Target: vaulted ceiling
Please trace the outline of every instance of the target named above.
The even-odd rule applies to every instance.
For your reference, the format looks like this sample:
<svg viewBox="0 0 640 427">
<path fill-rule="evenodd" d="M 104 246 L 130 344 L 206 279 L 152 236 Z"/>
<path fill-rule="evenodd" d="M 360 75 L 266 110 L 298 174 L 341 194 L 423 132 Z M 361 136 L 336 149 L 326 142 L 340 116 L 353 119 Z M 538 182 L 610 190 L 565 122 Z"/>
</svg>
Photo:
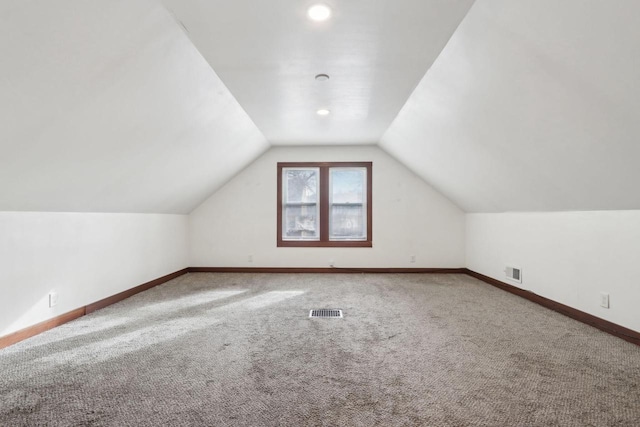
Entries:
<svg viewBox="0 0 640 427">
<path fill-rule="evenodd" d="M 149 0 L 95 0 L 19 1 L 0 1 L 0 118 L 0 210 L 188 213 L 227 180 L 268 148 L 268 142 L 162 4 Z"/>
<path fill-rule="evenodd" d="M 322 1 L 333 9 L 332 19 L 318 24 L 304 16 L 312 1 L 206 0 L 0 1 L 0 188 L 0 210 L 187 213 L 272 145 L 377 144 L 468 212 L 616 209 L 640 209 L 640 193 L 634 187 L 640 180 L 640 77 L 640 27 L 636 23 L 640 5 L 637 1 L 527 0 L 380 0 Z M 313 78 L 318 73 L 329 73 L 330 79 L 321 83 Z M 331 110 L 330 116 L 320 117 L 314 112 L 321 107 Z"/>
<path fill-rule="evenodd" d="M 472 4 L 473 0 L 409 0 L 391 1 L 352 0 L 346 1 L 322 0 L 333 12 L 332 18 L 324 22 L 315 22 L 306 18 L 307 10 L 315 1 L 285 0 L 265 1 L 251 0 L 215 1 L 205 0 L 163 0 L 186 30 L 195 45 L 272 144 L 376 144 L 427 70 L 438 56 Z M 330 116 L 319 119 L 315 112 L 322 107 L 331 110 Z M 325 72 L 331 78 L 325 82 L 315 81 L 314 76 Z"/>
<path fill-rule="evenodd" d="M 478 0 L 474 5 L 432 67 L 426 74 L 380 142 L 382 147 L 469 212 L 640 209 L 640 92 L 640 2 L 633 0 L 600 1 L 564 0 Z"/>
</svg>

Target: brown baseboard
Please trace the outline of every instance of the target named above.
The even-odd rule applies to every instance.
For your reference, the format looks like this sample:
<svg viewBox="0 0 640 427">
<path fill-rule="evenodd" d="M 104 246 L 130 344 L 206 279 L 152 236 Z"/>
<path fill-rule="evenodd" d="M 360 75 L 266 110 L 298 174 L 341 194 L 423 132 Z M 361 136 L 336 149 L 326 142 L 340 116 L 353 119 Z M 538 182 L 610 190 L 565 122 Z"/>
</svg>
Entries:
<svg viewBox="0 0 640 427">
<path fill-rule="evenodd" d="M 0 349 L 4 348 L 75 319 L 128 298 L 136 294 L 152 288 L 189 272 L 228 272 L 239 273 L 244 272 L 255 273 L 259 272 L 264 273 L 464 273 L 464 269 L 460 268 L 370 268 L 358 269 L 336 268 L 268 268 L 220 267 L 191 267 L 180 270 L 103 299 L 42 322 L 7 335 L 0 338 Z"/>
<path fill-rule="evenodd" d="M 584 312 L 511 285 L 465 268 L 328 268 L 295 268 L 261 267 L 250 268 L 242 267 L 189 267 L 164 276 L 109 297 L 2 337 L 0 337 L 0 349 L 11 345 L 110 305 L 171 280 L 189 272 L 266 273 L 406 273 L 439 274 L 466 274 L 484 282 L 548 308 L 632 343 L 640 346 L 640 333 Z"/>
<path fill-rule="evenodd" d="M 344 268 L 340 267 L 318 268 L 301 268 L 267 267 L 190 267 L 187 271 L 192 272 L 234 273 L 417 273 L 440 274 L 465 274 L 465 268 Z"/>
<path fill-rule="evenodd" d="M 28 327 L 5 336 L 0 337 L 0 349 L 7 347 L 68 322 L 125 299 L 140 292 L 144 291 L 173 279 L 187 273 L 189 268 L 186 268 L 145 283 L 128 290 L 88 305 L 84 306 L 42 322 Z"/>
<path fill-rule="evenodd" d="M 23 329 L 2 337 L 0 337 L 0 349 L 4 348 L 46 331 L 54 328 L 70 321 L 76 319 L 85 315 L 85 306 L 66 313 Z"/>
<path fill-rule="evenodd" d="M 519 296 L 569 317 L 596 328 L 636 345 L 640 346 L 640 333 L 571 307 L 519 288 L 468 269 L 463 269 L 464 273 L 503 290 Z"/>
<path fill-rule="evenodd" d="M 121 301 L 134 295 L 152 288 L 187 273 L 190 269 L 186 268 L 161 277 L 130 289 L 90 304 L 86 306 L 86 314 L 89 314 L 95 311 Z"/>
</svg>

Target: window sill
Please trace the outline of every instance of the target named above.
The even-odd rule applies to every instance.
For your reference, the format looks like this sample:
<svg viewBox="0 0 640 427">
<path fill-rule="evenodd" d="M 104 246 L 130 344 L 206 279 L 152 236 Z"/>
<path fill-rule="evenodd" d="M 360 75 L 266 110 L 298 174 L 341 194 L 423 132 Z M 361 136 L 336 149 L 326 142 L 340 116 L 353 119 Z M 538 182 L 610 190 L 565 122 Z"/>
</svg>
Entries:
<svg viewBox="0 0 640 427">
<path fill-rule="evenodd" d="M 372 247 L 372 241 L 285 241 L 279 240 L 277 243 L 277 247 L 368 247 L 368 248 Z"/>
</svg>

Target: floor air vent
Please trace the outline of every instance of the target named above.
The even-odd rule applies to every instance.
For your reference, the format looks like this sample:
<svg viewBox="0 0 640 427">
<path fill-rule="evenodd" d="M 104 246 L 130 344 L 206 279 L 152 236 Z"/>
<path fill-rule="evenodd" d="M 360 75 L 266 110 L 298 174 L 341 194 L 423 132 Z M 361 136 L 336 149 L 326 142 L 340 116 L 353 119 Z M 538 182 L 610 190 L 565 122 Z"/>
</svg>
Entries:
<svg viewBox="0 0 640 427">
<path fill-rule="evenodd" d="M 312 309 L 314 310 L 310 310 L 309 317 L 312 318 L 341 318 L 343 317 L 342 310 L 336 309 Z"/>
</svg>

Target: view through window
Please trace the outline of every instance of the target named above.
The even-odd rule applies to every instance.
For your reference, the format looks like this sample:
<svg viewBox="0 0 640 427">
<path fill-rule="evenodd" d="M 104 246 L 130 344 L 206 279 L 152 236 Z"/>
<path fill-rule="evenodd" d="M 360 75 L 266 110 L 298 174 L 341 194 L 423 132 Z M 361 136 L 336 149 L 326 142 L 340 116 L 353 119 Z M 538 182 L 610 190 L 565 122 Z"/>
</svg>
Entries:
<svg viewBox="0 0 640 427">
<path fill-rule="evenodd" d="M 307 163 L 278 163 L 278 246 L 342 246 L 371 247 L 371 193 L 371 162 Z"/>
</svg>

